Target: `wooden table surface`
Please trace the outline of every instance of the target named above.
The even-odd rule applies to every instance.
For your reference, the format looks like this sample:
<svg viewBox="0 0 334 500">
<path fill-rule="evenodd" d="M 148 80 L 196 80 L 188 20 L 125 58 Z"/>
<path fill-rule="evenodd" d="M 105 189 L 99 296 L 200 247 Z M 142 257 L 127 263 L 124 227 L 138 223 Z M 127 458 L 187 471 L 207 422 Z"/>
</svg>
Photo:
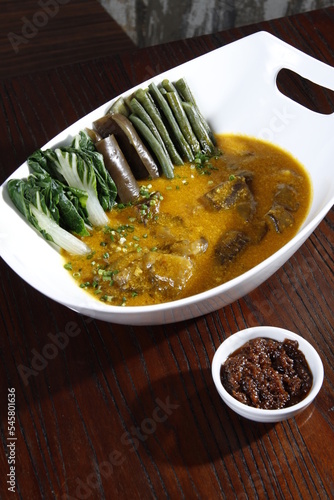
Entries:
<svg viewBox="0 0 334 500">
<path fill-rule="evenodd" d="M 134 49 L 135 45 L 121 28 L 104 9 L 98 0 L 0 0 L 0 79 L 25 74 L 33 71 L 46 70 L 64 64 L 68 64 L 90 60 L 98 56 L 109 56 Z"/>
<path fill-rule="evenodd" d="M 325 499 L 334 497 L 334 419 L 333 214 L 332 210 L 297 253 L 263 285 L 228 307 L 194 320 L 152 327 L 127 327 L 83 317 L 47 298 L 24 282 L 2 260 L 0 264 L 0 343 L 1 417 L 0 498 L 40 499 L 191 498 L 215 499 L 280 498 Z M 104 102 L 155 74 L 259 30 L 264 29 L 334 67 L 334 7 L 283 19 L 87 62 L 5 80 L 1 84 L 0 184 L 37 148 L 43 145 L 57 133 Z M 323 361 L 325 372 L 324 384 L 314 403 L 296 418 L 274 425 L 254 423 L 238 417 L 224 405 L 214 387 L 210 371 L 212 357 L 222 341 L 239 330 L 261 324 L 283 327 L 300 333 L 316 347 Z M 334 111 L 334 93 L 312 88 L 307 82 L 294 82 L 286 75 L 281 84 L 309 106 L 323 106 L 330 112 Z M 8 396 L 15 393 L 15 449 L 8 448 Z M 10 493 L 10 461 L 14 458 L 15 493 Z"/>
</svg>

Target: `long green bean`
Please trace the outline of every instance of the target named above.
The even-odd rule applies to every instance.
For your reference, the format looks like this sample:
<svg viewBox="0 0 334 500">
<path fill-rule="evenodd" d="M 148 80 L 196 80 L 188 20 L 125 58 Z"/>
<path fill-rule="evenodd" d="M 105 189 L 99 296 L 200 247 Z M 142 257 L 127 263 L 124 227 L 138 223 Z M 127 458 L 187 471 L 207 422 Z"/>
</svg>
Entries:
<svg viewBox="0 0 334 500">
<path fill-rule="evenodd" d="M 118 113 L 122 114 L 127 117 L 129 116 L 130 112 L 128 107 L 123 97 L 122 96 L 116 100 L 109 109 L 108 108 L 107 114 Z"/>
<path fill-rule="evenodd" d="M 188 102 L 182 102 L 183 109 L 184 109 L 188 118 L 192 128 L 197 138 L 200 143 L 202 150 L 207 154 L 212 154 L 214 151 L 214 146 L 209 135 L 208 135 L 207 131 L 199 117 L 196 107 L 192 103 Z"/>
<path fill-rule="evenodd" d="M 166 97 L 169 104 L 173 112 L 183 134 L 191 148 L 194 155 L 201 151 L 200 145 L 193 131 L 189 121 L 185 112 L 182 106 L 182 103 L 179 94 L 176 92 L 167 92 Z"/>
<path fill-rule="evenodd" d="M 173 113 L 158 87 L 153 81 L 149 86 L 149 91 L 155 102 L 157 106 L 163 114 L 168 123 L 172 133 L 179 149 L 183 158 L 187 161 L 194 161 L 194 156 L 190 147 L 182 133 Z"/>
<path fill-rule="evenodd" d="M 182 165 L 183 163 L 182 159 L 179 154 L 175 146 L 163 121 L 159 111 L 157 107 L 147 94 L 147 92 L 142 89 L 136 90 L 135 96 L 145 109 L 150 116 L 156 127 L 164 143 L 170 157 L 174 165 Z"/>
<path fill-rule="evenodd" d="M 180 78 L 180 79 L 173 83 L 175 87 L 183 99 L 184 101 L 192 103 L 195 107 L 197 111 L 201 121 L 207 132 L 212 142 L 215 146 L 215 140 L 214 135 L 208 123 L 202 114 L 198 106 L 194 97 L 188 84 L 184 78 Z"/>
<path fill-rule="evenodd" d="M 159 163 L 164 174 L 168 178 L 174 178 L 174 167 L 169 156 L 165 151 L 161 144 L 156 138 L 147 125 L 137 116 L 132 113 L 129 117 L 139 133 L 148 144 L 155 155 Z"/>
<path fill-rule="evenodd" d="M 150 129 L 157 139 L 166 150 L 165 145 L 157 128 L 151 117 L 146 110 L 142 105 L 136 98 L 132 98 L 130 102 L 131 111 L 141 119 Z"/>
<path fill-rule="evenodd" d="M 169 79 L 164 79 L 161 83 L 162 88 L 163 88 L 168 92 L 177 92 L 177 90 L 173 83 L 168 80 Z"/>
</svg>

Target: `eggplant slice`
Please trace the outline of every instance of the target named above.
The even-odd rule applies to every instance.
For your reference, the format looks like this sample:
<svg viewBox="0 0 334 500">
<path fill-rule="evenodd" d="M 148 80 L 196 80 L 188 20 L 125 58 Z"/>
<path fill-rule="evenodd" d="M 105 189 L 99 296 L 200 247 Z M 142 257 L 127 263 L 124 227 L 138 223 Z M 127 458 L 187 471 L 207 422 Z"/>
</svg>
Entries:
<svg viewBox="0 0 334 500">
<path fill-rule="evenodd" d="M 241 231 L 234 230 L 230 230 L 222 235 L 215 248 L 215 255 L 218 260 L 221 264 L 226 264 L 232 262 L 236 257 L 239 254 L 247 247 L 250 242 L 250 238 L 246 234 Z"/>
<path fill-rule="evenodd" d="M 106 167 L 114 181 L 117 187 L 118 195 L 121 202 L 125 204 L 136 200 L 139 196 L 139 186 L 121 149 L 114 135 L 109 135 L 109 136 L 99 141 L 95 144 L 96 148 L 103 156 Z"/>
<path fill-rule="evenodd" d="M 150 176 L 152 179 L 159 177 L 159 172 L 158 167 L 155 161 L 145 145 L 139 136 L 130 120 L 125 116 L 119 113 L 109 114 L 97 120 L 93 124 L 95 132 L 104 138 L 108 137 L 110 135 L 114 135 L 125 157 L 129 164 L 136 179 L 144 179 Z"/>
</svg>

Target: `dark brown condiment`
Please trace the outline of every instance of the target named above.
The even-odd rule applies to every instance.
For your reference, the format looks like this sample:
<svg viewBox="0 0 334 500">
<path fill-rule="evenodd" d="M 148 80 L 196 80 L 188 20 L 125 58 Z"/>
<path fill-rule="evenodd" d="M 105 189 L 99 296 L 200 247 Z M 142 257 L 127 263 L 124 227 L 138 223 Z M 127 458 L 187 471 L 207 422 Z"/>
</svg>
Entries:
<svg viewBox="0 0 334 500">
<path fill-rule="evenodd" d="M 313 377 L 304 355 L 299 349 L 299 345 L 297 341 L 286 339 L 282 342 L 267 338 L 257 338 L 249 341 L 229 356 L 221 368 L 221 380 L 224 387 L 234 398 L 243 403 L 256 408 L 265 409 L 279 409 L 295 405 L 306 397 L 312 387 Z"/>
</svg>

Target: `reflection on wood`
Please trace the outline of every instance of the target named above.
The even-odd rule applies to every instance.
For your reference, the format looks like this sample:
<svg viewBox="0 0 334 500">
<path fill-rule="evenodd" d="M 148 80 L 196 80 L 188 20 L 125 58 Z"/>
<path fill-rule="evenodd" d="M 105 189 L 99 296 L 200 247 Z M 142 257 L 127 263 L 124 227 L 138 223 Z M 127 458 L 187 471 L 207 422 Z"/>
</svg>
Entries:
<svg viewBox="0 0 334 500">
<path fill-rule="evenodd" d="M 101 6 L 97 0 L 41 0 L 37 2 L 33 0 L 18 1 L 0 0 L 1 15 L 0 20 L 1 37 L 0 44 L 0 78 L 5 78 L 34 71 L 43 70 L 58 66 L 119 53 L 133 49 L 135 45 L 117 24 Z"/>
<path fill-rule="evenodd" d="M 174 40 L 189 38 L 205 34 L 210 34 L 230 28 L 242 26 L 261 21 L 277 18 L 302 12 L 334 5 L 334 0 L 279 0 L 233 0 L 193 0 L 185 2 L 178 0 L 125 0 L 116 2 L 112 0 L 99 0 L 101 4 L 119 24 L 132 40 L 140 47 L 149 46 Z"/>
</svg>

